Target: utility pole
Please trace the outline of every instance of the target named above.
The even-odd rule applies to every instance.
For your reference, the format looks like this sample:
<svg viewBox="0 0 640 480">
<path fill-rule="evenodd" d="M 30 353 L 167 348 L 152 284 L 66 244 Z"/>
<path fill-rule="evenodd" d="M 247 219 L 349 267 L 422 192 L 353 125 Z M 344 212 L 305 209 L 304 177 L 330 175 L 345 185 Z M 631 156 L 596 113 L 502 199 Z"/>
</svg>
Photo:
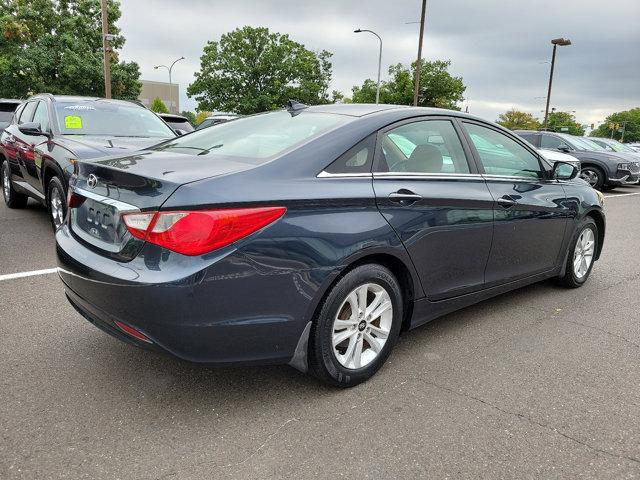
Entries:
<svg viewBox="0 0 640 480">
<path fill-rule="evenodd" d="M 413 106 L 417 106 L 418 104 L 419 86 L 421 69 L 422 59 L 422 54 L 423 38 L 425 21 L 426 5 L 426 0 L 422 0 L 422 8 L 421 13 L 420 28 L 417 59 L 416 66 L 414 77 L 414 91 Z"/>
<path fill-rule="evenodd" d="M 108 23 L 107 4 L 107 0 L 101 0 L 102 27 L 103 45 L 104 80 L 105 84 L 105 98 L 111 98 L 111 81 L 110 62 L 111 52 L 109 44 Z"/>
</svg>

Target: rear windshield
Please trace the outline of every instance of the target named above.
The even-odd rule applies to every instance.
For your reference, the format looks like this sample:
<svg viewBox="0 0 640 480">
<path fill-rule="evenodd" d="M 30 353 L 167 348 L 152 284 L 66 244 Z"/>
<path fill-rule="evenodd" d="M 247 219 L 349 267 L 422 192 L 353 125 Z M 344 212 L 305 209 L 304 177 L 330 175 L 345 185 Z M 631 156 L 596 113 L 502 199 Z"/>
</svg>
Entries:
<svg viewBox="0 0 640 480">
<path fill-rule="evenodd" d="M 81 102 L 56 102 L 55 111 L 61 133 L 69 135 L 100 135 L 120 137 L 161 138 L 170 138 L 175 136 L 171 129 L 152 112 L 142 107 L 133 104 L 95 101 Z"/>
<path fill-rule="evenodd" d="M 190 132 L 194 130 L 193 126 L 187 121 L 189 120 L 175 119 L 165 119 L 165 122 L 170 126 L 175 129 L 179 129 L 185 132 Z"/>
<path fill-rule="evenodd" d="M 348 121 L 349 117 L 322 113 L 304 112 L 294 116 L 285 111 L 278 111 L 243 118 L 218 125 L 214 128 L 207 128 L 197 131 L 186 136 L 158 146 L 156 149 L 174 151 L 196 155 L 221 155 L 261 159 L 267 159 L 319 135 Z"/>
</svg>

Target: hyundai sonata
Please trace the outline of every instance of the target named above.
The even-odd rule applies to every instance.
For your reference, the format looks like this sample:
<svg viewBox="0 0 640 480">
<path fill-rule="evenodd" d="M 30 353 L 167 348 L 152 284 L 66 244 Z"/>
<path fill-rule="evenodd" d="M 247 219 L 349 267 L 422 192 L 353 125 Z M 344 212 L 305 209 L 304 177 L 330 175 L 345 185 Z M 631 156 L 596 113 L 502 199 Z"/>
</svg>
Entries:
<svg viewBox="0 0 640 480">
<path fill-rule="evenodd" d="M 287 363 L 337 386 L 352 386 L 372 376 L 386 360 L 401 333 L 454 310 L 535 282 L 554 277 L 566 287 L 579 287 L 587 280 L 604 244 L 605 220 L 602 195 L 577 177 L 577 166 L 557 161 L 552 167 L 526 142 L 501 127 L 460 112 L 399 106 L 347 105 L 306 106 L 291 101 L 289 109 L 247 117 L 168 141 L 138 153 L 77 163 L 68 194 L 69 214 L 56 235 L 59 270 L 69 301 L 87 320 L 119 339 L 200 363 Z"/>
</svg>

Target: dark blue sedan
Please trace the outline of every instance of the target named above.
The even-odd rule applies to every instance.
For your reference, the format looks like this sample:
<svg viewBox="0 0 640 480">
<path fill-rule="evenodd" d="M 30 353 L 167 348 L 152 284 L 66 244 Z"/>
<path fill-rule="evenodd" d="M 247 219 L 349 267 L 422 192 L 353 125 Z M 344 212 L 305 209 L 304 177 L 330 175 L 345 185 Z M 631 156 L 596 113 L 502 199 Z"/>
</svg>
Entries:
<svg viewBox="0 0 640 480">
<path fill-rule="evenodd" d="M 331 105 L 308 107 L 292 102 L 288 109 L 248 117 L 180 137 L 134 154 L 77 163 L 68 194 L 69 214 L 56 235 L 60 272 L 68 299 L 80 314 L 103 330 L 127 342 L 202 363 L 289 364 L 336 386 L 352 386 L 372 376 L 386 360 L 401 333 L 447 313 L 519 287 L 553 277 L 566 287 L 579 287 L 586 281 L 602 249 L 605 231 L 603 196 L 577 177 L 576 165 L 558 162 L 550 166 L 528 143 L 495 124 L 455 111 L 382 105 Z"/>
</svg>

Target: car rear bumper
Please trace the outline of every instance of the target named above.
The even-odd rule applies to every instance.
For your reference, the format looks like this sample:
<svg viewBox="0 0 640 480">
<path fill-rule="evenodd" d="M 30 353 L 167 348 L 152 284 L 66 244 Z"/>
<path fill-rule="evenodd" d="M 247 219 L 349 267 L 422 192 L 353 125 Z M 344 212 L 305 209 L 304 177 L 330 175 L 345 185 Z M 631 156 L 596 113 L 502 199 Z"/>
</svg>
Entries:
<svg viewBox="0 0 640 480">
<path fill-rule="evenodd" d="M 231 248 L 203 257 L 185 257 L 152 245 L 146 245 L 137 257 L 129 262 L 118 262 L 102 256 L 86 247 L 71 234 L 67 226 L 63 226 L 56 234 L 59 274 L 70 302 L 87 320 L 113 336 L 137 346 L 162 350 L 187 361 L 215 364 L 245 363 L 252 364 L 288 363 L 293 356 L 299 340 L 308 321 L 309 306 L 317 291 L 318 284 L 310 279 L 320 279 L 328 274 L 327 268 L 319 271 L 290 268 L 270 268 L 263 262 L 259 265 L 247 253 Z M 115 322 L 121 322 L 139 331 L 151 340 L 150 344 L 134 338 L 119 328 Z"/>
</svg>

